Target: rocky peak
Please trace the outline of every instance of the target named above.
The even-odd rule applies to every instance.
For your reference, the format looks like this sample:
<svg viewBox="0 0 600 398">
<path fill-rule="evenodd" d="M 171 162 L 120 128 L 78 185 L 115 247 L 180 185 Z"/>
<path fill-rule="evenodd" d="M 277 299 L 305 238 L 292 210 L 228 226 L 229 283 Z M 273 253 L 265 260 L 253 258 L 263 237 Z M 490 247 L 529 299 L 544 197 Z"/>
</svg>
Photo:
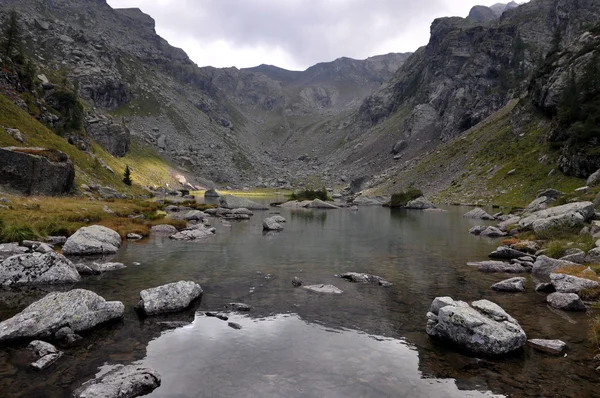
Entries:
<svg viewBox="0 0 600 398">
<path fill-rule="evenodd" d="M 137 23 L 155 32 L 155 20 L 150 16 L 141 11 L 139 8 L 124 8 L 122 9 L 115 9 L 115 12 L 123 16 L 128 18 Z"/>
<path fill-rule="evenodd" d="M 479 23 L 483 23 L 495 20 L 499 17 L 498 13 L 489 7 L 483 6 L 475 6 L 471 9 L 467 18 L 471 21 Z"/>
</svg>

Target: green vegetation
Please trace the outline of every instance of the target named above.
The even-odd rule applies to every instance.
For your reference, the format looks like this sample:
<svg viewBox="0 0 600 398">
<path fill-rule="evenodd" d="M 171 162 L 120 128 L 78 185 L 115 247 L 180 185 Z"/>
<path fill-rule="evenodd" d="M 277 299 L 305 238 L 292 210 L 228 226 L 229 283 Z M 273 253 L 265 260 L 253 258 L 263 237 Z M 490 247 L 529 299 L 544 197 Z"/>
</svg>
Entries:
<svg viewBox="0 0 600 398">
<path fill-rule="evenodd" d="M 571 234 L 566 231 L 561 231 L 556 235 L 552 236 L 552 238 L 545 243 L 544 248 L 547 249 L 546 256 L 554 258 L 564 257 L 566 250 L 575 248 L 583 250 L 587 252 L 595 247 L 595 239 L 590 235 Z M 541 238 L 543 237 L 536 236 L 536 238 Z"/>
<path fill-rule="evenodd" d="M 312 190 L 308 189 L 303 191 L 292 193 L 290 196 L 290 200 L 302 201 L 319 199 L 323 201 L 330 201 L 327 190 L 324 187 L 320 190 Z"/>
<path fill-rule="evenodd" d="M 132 184 L 131 171 L 129 167 L 129 165 L 126 165 L 123 176 L 123 181 L 126 185 L 131 186 Z"/>
<path fill-rule="evenodd" d="M 392 195 L 391 200 L 388 207 L 396 208 L 403 207 L 407 205 L 407 203 L 420 197 L 424 195 L 421 190 L 415 189 L 410 189 L 410 190 L 397 193 Z"/>
</svg>

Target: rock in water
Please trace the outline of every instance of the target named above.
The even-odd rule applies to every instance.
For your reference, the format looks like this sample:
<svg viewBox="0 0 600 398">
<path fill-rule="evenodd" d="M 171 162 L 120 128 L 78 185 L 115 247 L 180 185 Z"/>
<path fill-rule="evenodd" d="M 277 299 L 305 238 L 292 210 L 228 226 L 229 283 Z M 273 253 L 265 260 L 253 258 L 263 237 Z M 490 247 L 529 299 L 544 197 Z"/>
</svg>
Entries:
<svg viewBox="0 0 600 398">
<path fill-rule="evenodd" d="M 161 385 L 161 380 L 160 376 L 155 370 L 132 365 L 128 366 L 119 365 L 117 368 L 98 378 L 86 382 L 73 393 L 73 397 L 78 398 L 132 398 L 148 394 L 157 388 Z"/>
<path fill-rule="evenodd" d="M 363 273 L 350 272 L 339 275 L 341 278 L 356 283 L 374 283 L 380 286 L 391 286 L 392 284 L 381 277 L 374 275 Z"/>
<path fill-rule="evenodd" d="M 76 332 L 88 330 L 110 321 L 122 318 L 124 313 L 124 306 L 122 302 L 116 301 L 108 302 L 102 297 L 91 291 L 81 289 L 77 289 L 64 293 L 55 292 L 50 294 L 30 305 L 17 315 L 0 323 L 0 342 L 8 342 L 23 339 L 49 338 L 62 328 L 67 327 Z"/>
<path fill-rule="evenodd" d="M 475 219 L 490 220 L 494 220 L 494 217 L 489 214 L 482 209 L 480 208 L 476 208 L 463 215 L 466 218 Z"/>
<path fill-rule="evenodd" d="M 299 287 L 303 285 L 303 281 L 299 278 L 298 277 L 294 277 L 292 281 L 292 285 L 295 287 Z"/>
<path fill-rule="evenodd" d="M 152 227 L 151 229 L 151 233 L 156 234 L 175 234 L 179 231 L 174 226 L 166 224 L 160 224 L 162 225 L 157 225 Z"/>
<path fill-rule="evenodd" d="M 80 228 L 77 232 L 67 239 L 67 241 L 63 247 L 63 253 L 69 255 L 86 255 L 109 254 L 113 254 L 117 252 L 121 245 L 121 238 L 118 233 L 106 227 L 97 225 Z"/>
<path fill-rule="evenodd" d="M 586 311 L 586 307 L 578 295 L 574 293 L 552 293 L 547 297 L 547 301 L 552 307 L 566 311 Z"/>
<path fill-rule="evenodd" d="M 270 218 L 266 218 L 263 222 L 263 230 L 268 231 L 281 231 L 284 229 L 282 225 L 277 222 L 275 217 L 268 217 Z"/>
<path fill-rule="evenodd" d="M 556 355 L 562 354 L 566 348 L 566 343 L 560 340 L 551 340 L 535 339 L 527 340 L 527 344 L 536 350 Z"/>
<path fill-rule="evenodd" d="M 3 261 L 0 266 L 0 285 L 7 286 L 42 284 L 58 284 L 79 282 L 80 276 L 74 264 L 61 254 L 54 252 L 44 254 L 38 253 L 16 255 Z"/>
<path fill-rule="evenodd" d="M 476 266 L 480 272 L 489 273 L 511 273 L 516 274 L 523 273 L 527 273 L 532 270 L 517 263 L 510 263 L 499 261 L 483 261 L 481 262 L 470 262 L 466 264 L 469 266 Z"/>
<path fill-rule="evenodd" d="M 197 283 L 186 281 L 182 281 L 140 291 L 140 295 L 141 299 L 136 307 L 145 314 L 149 316 L 182 311 L 189 307 L 191 303 L 202 295 L 203 291 Z"/>
<path fill-rule="evenodd" d="M 31 342 L 27 347 L 27 349 L 31 350 L 38 359 L 34 362 L 30 366 L 36 370 L 41 370 L 45 369 L 51 365 L 59 359 L 64 353 L 60 351 L 54 346 L 44 341 L 37 340 Z"/>
<path fill-rule="evenodd" d="M 248 312 L 252 310 L 253 307 L 249 305 L 242 303 L 230 303 L 226 305 L 225 304 L 225 308 L 232 311 L 244 312 Z"/>
<path fill-rule="evenodd" d="M 520 277 L 512 278 L 497 283 L 492 285 L 492 289 L 496 291 L 507 292 L 522 292 L 525 290 L 524 283 L 526 282 L 526 278 Z"/>
<path fill-rule="evenodd" d="M 199 225 L 194 228 L 188 228 L 170 236 L 169 238 L 173 240 L 186 241 L 191 241 L 202 240 L 214 236 L 215 232 L 215 228 L 207 228 L 203 225 Z"/>
<path fill-rule="evenodd" d="M 503 237 L 507 235 L 508 234 L 496 227 L 490 226 L 489 226 L 479 234 L 480 236 L 493 238 L 498 237 Z"/>
<path fill-rule="evenodd" d="M 435 209 L 436 207 L 434 204 L 424 197 L 423 196 L 411 201 L 410 201 L 404 206 L 406 209 L 423 210 L 431 209 Z"/>
<path fill-rule="evenodd" d="M 338 294 L 342 294 L 343 292 L 342 290 L 333 285 L 326 285 L 322 284 L 320 285 L 311 285 L 303 286 L 305 289 L 320 293 Z"/>
<path fill-rule="evenodd" d="M 245 208 L 251 210 L 268 210 L 268 207 L 265 206 L 248 199 L 244 198 L 237 197 L 232 195 L 224 195 L 219 198 L 219 202 L 220 206 L 229 209 Z"/>
<path fill-rule="evenodd" d="M 427 325 L 426 330 L 428 335 L 455 343 L 474 352 L 489 355 L 501 355 L 509 353 L 524 346 L 527 339 L 525 333 L 516 320 L 509 315 L 499 306 L 487 300 L 474 301 L 471 306 L 461 301 L 455 301 L 449 297 L 434 299 L 427 317 Z"/>
<path fill-rule="evenodd" d="M 567 261 L 561 260 L 557 260 L 543 255 L 536 258 L 532 271 L 532 275 L 533 275 L 539 278 L 544 277 L 548 278 L 554 271 L 560 268 L 572 266 L 579 266 L 579 264 Z"/>
</svg>

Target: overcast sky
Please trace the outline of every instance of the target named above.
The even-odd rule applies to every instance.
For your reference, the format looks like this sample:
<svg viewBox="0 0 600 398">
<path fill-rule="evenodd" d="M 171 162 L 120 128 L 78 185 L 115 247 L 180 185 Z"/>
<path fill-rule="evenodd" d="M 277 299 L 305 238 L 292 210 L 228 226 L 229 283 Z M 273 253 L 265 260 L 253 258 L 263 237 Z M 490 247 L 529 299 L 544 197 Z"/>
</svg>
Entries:
<svg viewBox="0 0 600 398">
<path fill-rule="evenodd" d="M 413 51 L 428 42 L 430 25 L 434 18 L 445 16 L 466 16 L 473 5 L 493 5 L 499 0 L 107 0 L 113 8 L 138 7 L 155 19 L 158 33 L 173 45 L 184 49 L 193 61 L 200 66 L 209 65 L 219 67 L 250 67 L 264 63 L 294 70 L 302 70 L 319 62 L 329 61 L 344 56 L 360 59 L 379 54 Z"/>
</svg>

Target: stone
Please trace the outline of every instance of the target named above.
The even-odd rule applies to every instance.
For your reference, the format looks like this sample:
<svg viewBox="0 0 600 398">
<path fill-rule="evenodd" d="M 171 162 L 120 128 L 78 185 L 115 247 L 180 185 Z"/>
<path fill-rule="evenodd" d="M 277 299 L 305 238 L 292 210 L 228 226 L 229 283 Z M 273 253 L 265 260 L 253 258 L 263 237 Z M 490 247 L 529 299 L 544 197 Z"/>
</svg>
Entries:
<svg viewBox="0 0 600 398">
<path fill-rule="evenodd" d="M 474 266 L 478 268 L 480 272 L 489 273 L 511 273 L 515 274 L 522 273 L 527 273 L 531 271 L 531 269 L 520 264 L 510 263 L 499 261 L 483 261 L 481 262 L 470 262 L 466 264 L 469 266 Z"/>
<path fill-rule="evenodd" d="M 313 201 L 309 203 L 305 206 L 304 207 L 316 209 L 339 209 L 339 207 L 331 203 L 326 202 L 319 199 L 314 199 Z"/>
<path fill-rule="evenodd" d="M 590 187 L 594 187 L 600 185 L 600 170 L 597 170 L 597 171 L 590 175 L 587 180 L 586 185 Z"/>
<path fill-rule="evenodd" d="M 503 231 L 508 231 L 510 227 L 516 226 L 520 220 L 522 218 L 518 217 L 511 217 L 503 221 L 498 224 L 498 228 Z"/>
<path fill-rule="evenodd" d="M 151 316 L 168 313 L 178 312 L 184 310 L 190 306 L 190 304 L 201 296 L 203 292 L 202 288 L 196 283 L 188 281 L 179 281 L 181 282 L 172 283 L 157 287 L 143 290 L 139 293 L 141 298 L 136 308 L 140 310 L 145 316 Z"/>
<path fill-rule="evenodd" d="M 204 196 L 206 198 L 218 198 L 220 197 L 220 193 L 219 195 L 216 190 L 212 189 L 208 189 L 210 190 L 206 190 Z"/>
<path fill-rule="evenodd" d="M 343 291 L 335 286 L 330 284 L 324 285 L 326 284 L 321 284 L 319 285 L 306 285 L 302 287 L 305 288 L 305 289 L 319 293 L 338 294 L 344 293 L 343 292 Z"/>
<path fill-rule="evenodd" d="M 539 278 L 542 277 L 550 277 L 551 274 L 558 269 L 571 266 L 578 266 L 578 264 L 572 262 L 561 260 L 554 259 L 546 256 L 542 255 L 537 257 L 532 270 L 532 275 L 533 275 Z"/>
<path fill-rule="evenodd" d="M 80 276 L 74 264 L 61 254 L 52 251 L 44 254 L 40 253 L 22 254 L 10 257 L 3 261 L 0 265 L 0 285 L 5 286 L 36 285 L 39 284 L 59 284 L 74 283 L 80 281 Z"/>
<path fill-rule="evenodd" d="M 170 235 L 175 234 L 179 231 L 174 226 L 166 224 L 161 225 L 152 226 L 151 229 L 151 233 L 156 234 L 168 234 Z"/>
<path fill-rule="evenodd" d="M 377 284 L 381 286 L 388 286 L 393 285 L 381 277 L 374 275 L 364 273 L 348 272 L 340 275 L 341 278 L 356 283 L 373 283 Z"/>
<path fill-rule="evenodd" d="M 465 218 L 474 219 L 490 220 L 494 220 L 494 217 L 483 210 L 484 209 L 478 208 L 476 208 L 463 215 Z"/>
<path fill-rule="evenodd" d="M 223 215 L 223 218 L 230 220 L 248 220 L 252 217 L 250 215 L 244 214 L 240 214 L 228 213 Z"/>
<path fill-rule="evenodd" d="M 508 260 L 513 259 L 517 259 L 521 257 L 526 257 L 528 254 L 511 248 L 506 246 L 499 247 L 489 255 L 490 258 L 501 259 L 506 259 Z"/>
<path fill-rule="evenodd" d="M 567 346 L 566 343 L 560 340 L 553 340 L 535 339 L 531 339 L 527 341 L 527 345 L 539 351 L 548 353 L 556 355 L 561 355 L 565 350 Z"/>
<path fill-rule="evenodd" d="M 130 233 L 125 237 L 129 240 L 139 240 L 143 239 L 143 236 L 139 234 L 135 233 Z"/>
<path fill-rule="evenodd" d="M 576 311 L 581 312 L 586 311 L 586 307 L 578 295 L 574 293 L 551 293 L 547 298 L 547 302 L 553 307 L 561 310 L 568 311 Z"/>
<path fill-rule="evenodd" d="M 545 197 L 555 199 L 559 197 L 564 195 L 564 193 L 560 191 L 555 189 L 550 188 L 539 192 L 537 196 L 538 198 L 541 197 Z"/>
<path fill-rule="evenodd" d="M 42 148 L 28 148 L 6 147 L 0 149 L 0 191 L 13 192 L 26 195 L 59 196 L 69 194 L 74 188 L 75 169 L 73 163 L 67 154 L 57 150 Z"/>
<path fill-rule="evenodd" d="M 581 220 L 588 221 L 594 214 L 594 206 L 592 202 L 576 202 L 560 206 L 550 208 L 536 212 L 529 216 L 522 219 L 519 223 L 519 227 L 526 230 L 533 229 L 533 224 L 537 221 L 549 218 L 553 218 L 557 217 L 557 219 L 567 221 L 572 218 L 575 220 Z M 545 225 L 538 223 L 538 228 Z M 574 216 L 576 214 L 580 215 L 581 217 Z"/>
<path fill-rule="evenodd" d="M 567 213 L 536 220 L 532 223 L 532 228 L 536 235 L 542 236 L 542 237 L 557 231 L 581 229 L 583 227 L 586 220 L 583 215 L 577 212 Z"/>
<path fill-rule="evenodd" d="M 107 199 L 125 199 L 128 197 L 113 188 L 105 186 L 103 187 L 98 188 L 98 193 L 102 198 Z"/>
<path fill-rule="evenodd" d="M 90 137 L 112 155 L 116 157 L 122 157 L 126 155 L 130 148 L 131 142 L 131 134 L 129 130 L 126 126 L 117 123 L 107 118 L 96 123 L 86 123 L 85 129 L 88 136 Z"/>
<path fill-rule="evenodd" d="M 408 142 L 404 140 L 399 140 L 401 141 L 396 142 L 392 149 L 392 154 L 396 155 L 405 150 L 408 146 Z"/>
<path fill-rule="evenodd" d="M 494 284 L 491 288 L 496 291 L 505 292 L 522 292 L 525 290 L 524 283 L 526 282 L 526 278 L 520 277 L 512 278 Z"/>
<path fill-rule="evenodd" d="M 223 313 L 218 312 L 206 311 L 205 314 L 208 317 L 214 317 L 221 320 L 226 321 L 229 319 L 228 315 Z"/>
<path fill-rule="evenodd" d="M 97 255 L 112 254 L 117 253 L 121 245 L 121 238 L 119 234 L 113 230 L 103 226 L 94 225 L 87 227 L 82 227 L 70 237 L 67 240 L 62 249 L 63 253 L 69 255 Z"/>
<path fill-rule="evenodd" d="M 201 221 L 207 217 L 207 216 L 208 215 L 201 211 L 196 210 L 192 210 L 185 213 L 182 218 L 187 221 Z"/>
<path fill-rule="evenodd" d="M 295 287 L 299 287 L 303 285 L 303 281 L 299 278 L 298 277 L 294 277 L 292 281 L 292 285 Z"/>
<path fill-rule="evenodd" d="M 565 253 L 566 255 L 560 258 L 560 260 L 565 261 L 574 262 L 572 263 L 582 264 L 585 262 L 586 256 L 586 252 L 580 249 L 574 248 L 572 249 L 568 249 Z"/>
<path fill-rule="evenodd" d="M 287 220 L 283 217 L 279 215 L 275 215 L 270 217 L 274 222 L 279 223 L 285 223 L 286 221 Z"/>
<path fill-rule="evenodd" d="M 203 225 L 197 225 L 196 228 L 192 227 L 187 228 L 168 237 L 173 240 L 184 241 L 194 241 L 203 240 L 214 236 L 216 230 L 213 228 L 208 228 Z"/>
<path fill-rule="evenodd" d="M 360 195 L 353 200 L 352 204 L 358 206 L 382 206 L 390 201 L 390 198 L 383 197 L 379 196 L 373 197 L 368 197 Z M 332 196 L 335 200 L 336 195 Z M 343 196 L 339 195 L 339 199 Z"/>
<path fill-rule="evenodd" d="M 93 262 L 88 264 L 80 263 L 75 264 L 77 271 L 82 275 L 99 275 L 106 272 L 114 271 L 126 268 L 125 264 L 118 262 L 109 262 L 103 263 Z"/>
<path fill-rule="evenodd" d="M 252 306 L 242 303 L 230 303 L 225 305 L 225 308 L 232 311 L 243 312 L 248 312 L 252 310 L 253 308 Z"/>
<path fill-rule="evenodd" d="M 427 316 L 427 324 L 426 331 L 429 336 L 451 342 L 479 354 L 492 355 L 504 355 L 522 348 L 525 344 L 527 339 L 525 333 L 516 320 L 509 315 L 499 306 L 487 300 L 474 301 L 471 306 L 463 302 L 456 302 L 449 298 L 441 298 L 444 300 L 434 300 Z M 441 306 L 439 301 L 444 301 Z"/>
<path fill-rule="evenodd" d="M 35 340 L 30 343 L 27 347 L 28 350 L 32 351 L 37 360 L 29 365 L 34 369 L 39 371 L 47 368 L 57 361 L 64 353 L 60 351 L 54 346 L 46 342 L 39 340 Z"/>
<path fill-rule="evenodd" d="M 6 128 L 5 131 L 13 138 L 17 141 L 21 143 L 25 143 L 26 141 L 25 137 L 22 132 L 18 129 L 16 129 Z"/>
<path fill-rule="evenodd" d="M 436 207 L 434 204 L 424 197 L 420 197 L 416 199 L 411 201 L 410 201 L 404 206 L 406 209 L 423 210 L 431 209 L 435 209 Z"/>
<path fill-rule="evenodd" d="M 266 231 L 281 231 L 284 229 L 282 225 L 276 221 L 275 217 L 270 217 L 263 220 L 263 230 Z"/>
<path fill-rule="evenodd" d="M 596 263 L 600 263 L 600 248 L 596 247 L 596 248 L 590 250 L 586 255 L 584 259 L 583 263 L 591 264 Z"/>
<path fill-rule="evenodd" d="M 476 227 L 472 227 L 469 231 L 470 234 L 478 236 L 489 227 L 485 226 L 474 226 Z"/>
<path fill-rule="evenodd" d="M 250 210 L 246 208 L 236 208 L 238 209 L 233 209 L 231 212 L 231 214 L 238 215 L 244 215 L 253 216 L 254 213 Z"/>
<path fill-rule="evenodd" d="M 35 339 L 52 338 L 56 332 L 65 327 L 69 327 L 72 331 L 77 332 L 89 330 L 108 322 L 123 318 L 124 312 L 124 304 L 118 301 L 107 302 L 104 298 L 91 291 L 80 289 L 76 289 L 65 293 L 57 292 L 51 293 L 30 305 L 21 312 L 9 319 L 0 322 L 0 342 L 9 342 L 26 339 Z"/>
<path fill-rule="evenodd" d="M 255 202 L 251 200 L 244 198 L 237 197 L 232 195 L 224 195 L 219 198 L 219 205 L 224 208 L 230 209 L 245 208 L 251 210 L 268 210 L 269 208 L 261 204 Z"/>
<path fill-rule="evenodd" d="M 97 378 L 87 381 L 80 387 L 73 392 L 73 398 L 132 398 L 146 395 L 150 393 L 161 385 L 161 378 L 157 371 L 133 365 L 125 366 L 119 364 L 116 368 Z"/>
<path fill-rule="evenodd" d="M 545 196 L 541 196 L 537 198 L 526 207 L 525 212 L 526 213 L 532 213 L 543 210 L 547 209 L 552 202 L 554 202 L 554 199 L 550 199 L 550 198 Z"/>
<path fill-rule="evenodd" d="M 507 235 L 505 232 L 495 227 L 491 226 L 490 226 L 480 233 L 480 236 L 493 238 L 498 237 L 503 237 Z"/>
<path fill-rule="evenodd" d="M 582 290 L 587 289 L 595 289 L 600 288 L 600 283 L 589 279 L 577 277 L 569 275 L 563 274 L 558 274 L 552 273 L 550 276 L 551 282 L 557 292 L 562 293 L 578 293 Z"/>
<path fill-rule="evenodd" d="M 241 330 L 242 328 L 243 327 L 239 324 L 234 322 L 228 322 L 228 326 L 232 328 L 237 330 Z"/>
</svg>

